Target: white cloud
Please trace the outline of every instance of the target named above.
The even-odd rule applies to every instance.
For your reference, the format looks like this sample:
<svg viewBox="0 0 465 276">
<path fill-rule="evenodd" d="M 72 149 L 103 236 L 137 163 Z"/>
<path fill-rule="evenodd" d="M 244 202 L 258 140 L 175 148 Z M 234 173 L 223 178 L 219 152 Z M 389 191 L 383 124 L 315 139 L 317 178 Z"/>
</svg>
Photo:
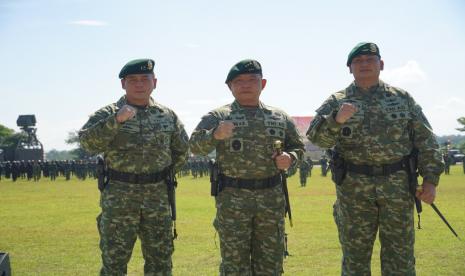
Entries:
<svg viewBox="0 0 465 276">
<path fill-rule="evenodd" d="M 93 26 L 99 27 L 108 25 L 108 23 L 103 21 L 93 20 L 76 20 L 78 21 L 73 21 L 68 24 L 84 26 L 90 26 L 95 27 Z"/>
<path fill-rule="evenodd" d="M 381 72 L 381 78 L 386 81 L 386 82 L 396 86 L 400 86 L 419 83 L 426 81 L 427 77 L 425 72 L 421 68 L 417 62 L 413 60 L 409 60 L 405 65 L 397 68 L 390 69 L 386 69 Z"/>
</svg>

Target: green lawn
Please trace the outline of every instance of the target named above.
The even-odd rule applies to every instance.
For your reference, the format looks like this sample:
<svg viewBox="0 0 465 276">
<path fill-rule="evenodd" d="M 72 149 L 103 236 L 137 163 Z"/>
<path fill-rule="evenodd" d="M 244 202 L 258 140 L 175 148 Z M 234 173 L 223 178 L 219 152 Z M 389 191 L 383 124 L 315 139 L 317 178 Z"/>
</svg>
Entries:
<svg viewBox="0 0 465 276">
<path fill-rule="evenodd" d="M 38 183 L 20 181 L 13 183 L 4 179 L 0 183 L 0 250 L 9 252 L 14 275 L 97 275 L 100 264 L 100 256 L 95 218 L 99 211 L 98 203 L 99 195 L 95 181 L 75 181 L 67 182 L 60 178 L 55 182 L 44 180 Z M 289 242 L 289 250 L 292 256 L 286 259 L 284 268 L 286 275 L 339 275 L 341 254 L 332 215 L 332 205 L 335 198 L 335 189 L 329 177 L 325 178 L 319 176 L 319 168 L 315 168 L 306 188 L 299 188 L 298 175 L 289 179 L 289 186 L 293 211 L 294 228 L 287 227 Z M 416 241 L 417 275 L 465 275 L 465 176 L 462 171 L 462 166 L 452 166 L 452 175 L 442 176 L 436 203 L 461 237 L 462 241 L 457 240 L 430 207 L 425 206 L 422 218 L 422 230 L 417 230 Z M 219 259 L 218 238 L 213 230 L 214 202 L 209 195 L 210 188 L 207 178 L 199 179 L 186 177 L 178 179 L 180 186 L 177 191 L 178 207 L 178 230 L 179 236 L 175 243 L 174 275 L 217 275 Z M 143 275 L 143 261 L 138 242 L 129 266 L 129 275 Z M 376 243 L 373 258 L 373 275 L 380 275 L 379 254 L 379 243 Z"/>
</svg>

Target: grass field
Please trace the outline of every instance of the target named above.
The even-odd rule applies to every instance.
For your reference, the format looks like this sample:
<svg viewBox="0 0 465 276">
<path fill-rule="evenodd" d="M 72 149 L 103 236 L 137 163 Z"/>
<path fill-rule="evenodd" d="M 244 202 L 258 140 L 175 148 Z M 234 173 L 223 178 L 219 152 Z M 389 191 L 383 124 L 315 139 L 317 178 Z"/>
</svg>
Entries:
<svg viewBox="0 0 465 276">
<path fill-rule="evenodd" d="M 38 183 L 20 181 L 13 183 L 4 179 L 0 183 L 0 251 L 9 251 L 13 275 L 97 275 L 100 264 L 100 256 L 95 218 L 99 212 L 99 194 L 94 180 L 65 182 L 62 177 L 53 183 L 45 179 Z M 332 216 L 332 205 L 335 198 L 335 189 L 329 177 L 324 178 L 319 175 L 319 168 L 315 168 L 306 188 L 299 188 L 298 175 L 288 179 L 293 211 L 294 228 L 287 227 L 289 242 L 289 250 L 292 256 L 286 259 L 284 267 L 286 275 L 339 275 L 341 253 Z M 452 167 L 451 175 L 442 176 L 436 203 L 461 237 L 462 241 L 457 240 L 430 207 L 424 206 L 422 217 L 422 230 L 416 230 L 416 262 L 418 275 L 465 275 L 465 178 L 461 165 Z M 218 238 L 213 230 L 212 223 L 215 212 L 213 199 L 209 195 L 209 184 L 207 178 L 199 179 L 185 177 L 178 179 L 180 185 L 177 191 L 178 207 L 178 220 L 177 225 L 179 236 L 175 243 L 174 261 L 174 275 L 217 275 L 219 259 Z M 138 241 L 128 268 L 129 275 L 143 275 L 143 262 Z M 379 254 L 379 242 L 375 246 L 372 263 L 373 275 L 380 275 Z"/>
</svg>

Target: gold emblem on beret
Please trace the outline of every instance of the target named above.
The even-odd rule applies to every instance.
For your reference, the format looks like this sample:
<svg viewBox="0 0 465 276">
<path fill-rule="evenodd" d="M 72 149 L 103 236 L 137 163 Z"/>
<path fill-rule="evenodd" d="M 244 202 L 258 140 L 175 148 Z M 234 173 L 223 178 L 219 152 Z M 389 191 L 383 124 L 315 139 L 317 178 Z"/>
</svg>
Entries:
<svg viewBox="0 0 465 276">
<path fill-rule="evenodd" d="M 376 45 L 372 43 L 371 42 L 370 47 L 371 52 L 377 53 L 375 52 L 377 52 Z"/>
<path fill-rule="evenodd" d="M 152 70 L 153 66 L 152 61 L 149 60 L 147 63 L 147 68 L 148 70 Z"/>
</svg>

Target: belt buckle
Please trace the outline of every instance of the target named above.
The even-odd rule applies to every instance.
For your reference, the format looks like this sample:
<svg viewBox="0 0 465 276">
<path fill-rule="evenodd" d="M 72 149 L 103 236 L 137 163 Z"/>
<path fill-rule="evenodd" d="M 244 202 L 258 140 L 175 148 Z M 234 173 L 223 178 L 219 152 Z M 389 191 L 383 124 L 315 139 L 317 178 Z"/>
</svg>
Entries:
<svg viewBox="0 0 465 276">
<path fill-rule="evenodd" d="M 384 175 L 384 167 L 382 166 L 372 166 L 372 175 Z"/>
</svg>

